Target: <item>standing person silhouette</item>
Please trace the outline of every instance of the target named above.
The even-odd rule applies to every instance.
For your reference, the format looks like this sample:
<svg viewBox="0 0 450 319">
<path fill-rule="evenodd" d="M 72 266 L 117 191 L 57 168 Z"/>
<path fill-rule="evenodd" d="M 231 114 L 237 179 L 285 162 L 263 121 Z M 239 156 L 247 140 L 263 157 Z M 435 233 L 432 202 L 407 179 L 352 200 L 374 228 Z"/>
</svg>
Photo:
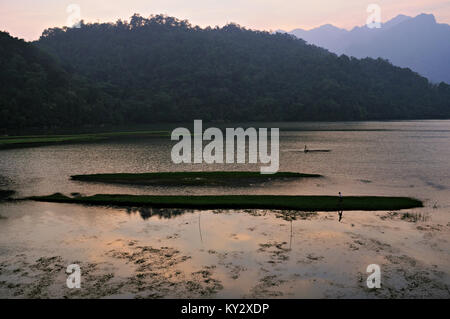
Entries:
<svg viewBox="0 0 450 319">
<path fill-rule="evenodd" d="M 339 209 L 338 214 L 339 218 L 339 222 L 341 221 L 343 213 L 343 197 L 340 191 L 339 194 L 339 200 L 338 198 L 339 204 Z"/>
</svg>

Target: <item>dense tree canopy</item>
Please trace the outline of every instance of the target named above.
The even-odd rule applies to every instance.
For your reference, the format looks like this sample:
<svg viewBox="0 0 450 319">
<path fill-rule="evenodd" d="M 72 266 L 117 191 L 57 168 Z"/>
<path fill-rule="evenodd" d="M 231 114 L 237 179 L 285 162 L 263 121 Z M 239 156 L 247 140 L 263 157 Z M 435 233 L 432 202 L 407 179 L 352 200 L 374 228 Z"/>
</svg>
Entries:
<svg viewBox="0 0 450 319">
<path fill-rule="evenodd" d="M 20 42 L 20 46 L 34 57 L 23 58 L 19 50 L 1 48 L 0 66 L 10 68 L 2 74 L 2 82 L 16 81 L 1 91 L 2 111 L 24 125 L 95 123 L 138 123 L 186 121 L 192 119 L 237 121 L 403 119 L 416 118 L 450 118 L 450 88 L 447 84 L 432 85 L 424 78 L 408 69 L 399 68 L 382 59 L 358 59 L 335 55 L 289 35 L 248 30 L 234 24 L 213 28 L 201 28 L 175 18 L 159 15 L 147 18 L 135 14 L 128 22 L 81 24 L 81 28 L 55 28 L 46 30 L 35 45 L 53 57 L 58 64 L 28 44 Z M 42 116 L 32 119 L 25 115 L 30 109 L 43 109 Z M 28 90 L 22 90 L 22 86 L 29 86 Z"/>
<path fill-rule="evenodd" d="M 8 130 L 27 127 L 49 127 L 57 125 L 75 126 L 87 123 L 102 123 L 104 119 L 111 120 L 108 116 L 112 106 L 112 98 L 95 88 L 86 81 L 76 78 L 67 72 L 48 55 L 44 53 L 33 45 L 17 39 L 4 32 L 0 32 L 0 130 L 4 132 Z"/>
</svg>

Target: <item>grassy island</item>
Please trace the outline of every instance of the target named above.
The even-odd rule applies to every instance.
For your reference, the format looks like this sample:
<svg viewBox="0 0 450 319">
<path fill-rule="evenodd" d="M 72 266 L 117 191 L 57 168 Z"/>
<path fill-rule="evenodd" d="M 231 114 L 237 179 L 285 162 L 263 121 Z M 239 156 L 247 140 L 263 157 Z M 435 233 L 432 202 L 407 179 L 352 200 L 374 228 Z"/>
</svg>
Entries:
<svg viewBox="0 0 450 319">
<path fill-rule="evenodd" d="M 28 199 L 37 201 L 96 205 L 117 206 L 128 206 L 166 208 L 207 209 L 279 209 L 309 211 L 334 211 L 341 210 L 345 211 L 356 210 L 372 211 L 383 210 L 398 210 L 419 207 L 423 206 L 422 202 L 413 198 L 403 197 L 354 196 L 344 197 L 341 204 L 337 196 L 289 196 L 267 195 L 235 195 L 213 196 L 165 196 L 143 195 L 122 195 L 100 194 L 89 196 L 85 196 L 69 197 L 59 193 L 47 196 L 41 196 L 29 197 Z"/>
<path fill-rule="evenodd" d="M 120 184 L 145 185 L 174 186 L 215 186 L 228 185 L 232 186 L 247 185 L 276 180 L 281 180 L 301 178 L 317 178 L 322 176 L 317 174 L 309 174 L 290 172 L 279 172 L 268 175 L 257 172 L 234 172 L 215 171 L 211 172 L 169 172 L 147 173 L 138 173 L 134 174 L 130 173 L 99 174 L 85 175 L 77 175 L 71 176 L 72 180 L 91 182 L 111 183 Z"/>
</svg>

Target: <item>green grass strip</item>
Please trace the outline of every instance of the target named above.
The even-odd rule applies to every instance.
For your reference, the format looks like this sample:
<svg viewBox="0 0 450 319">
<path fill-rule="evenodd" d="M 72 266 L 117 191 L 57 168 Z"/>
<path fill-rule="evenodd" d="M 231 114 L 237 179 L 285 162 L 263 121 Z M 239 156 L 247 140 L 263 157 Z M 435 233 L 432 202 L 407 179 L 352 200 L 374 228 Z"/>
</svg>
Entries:
<svg viewBox="0 0 450 319">
<path fill-rule="evenodd" d="M 132 131 L 128 132 L 118 132 L 96 133 L 65 135 L 46 135 L 24 136 L 10 136 L 0 137 L 0 149 L 4 149 L 20 147 L 26 147 L 43 146 L 48 145 L 69 143 L 86 142 L 103 140 L 116 138 L 137 137 L 155 137 L 170 136 L 169 131 Z"/>
<path fill-rule="evenodd" d="M 269 175 L 258 172 L 238 171 L 215 171 L 211 172 L 169 172 L 147 173 L 121 173 L 105 174 L 77 175 L 71 176 L 72 180 L 91 182 L 113 183 L 122 184 L 153 185 L 178 186 L 185 185 L 193 186 L 194 185 L 226 185 L 246 184 L 269 181 L 278 179 L 297 178 L 316 178 L 322 176 L 317 174 L 309 174 L 290 172 L 279 172 Z"/>
<path fill-rule="evenodd" d="M 48 202 L 69 203 L 114 206 L 135 206 L 140 207 L 145 206 L 159 208 L 214 209 L 279 209 L 309 211 L 333 211 L 342 210 L 346 211 L 355 210 L 373 211 L 382 210 L 398 210 L 419 207 L 423 207 L 422 202 L 416 199 L 405 197 L 352 196 L 344 197 L 341 204 L 337 196 L 289 196 L 267 195 L 236 195 L 214 196 L 164 196 L 142 195 L 122 195 L 100 194 L 92 196 L 68 197 L 58 193 L 48 196 L 38 196 L 27 198 L 31 200 Z"/>
</svg>

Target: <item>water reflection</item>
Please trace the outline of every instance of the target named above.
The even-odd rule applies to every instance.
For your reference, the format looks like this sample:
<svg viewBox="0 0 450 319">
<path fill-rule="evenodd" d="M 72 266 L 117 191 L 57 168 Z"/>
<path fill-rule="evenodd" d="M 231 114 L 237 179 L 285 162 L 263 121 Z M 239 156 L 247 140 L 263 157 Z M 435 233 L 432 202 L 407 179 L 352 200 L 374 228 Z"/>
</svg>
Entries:
<svg viewBox="0 0 450 319">
<path fill-rule="evenodd" d="M 126 213 L 130 215 L 133 214 L 139 214 L 143 220 L 147 220 L 155 216 L 161 219 L 170 219 L 178 217 L 188 213 L 192 214 L 193 213 L 198 212 L 198 230 L 201 243 L 203 243 L 203 238 L 201 228 L 201 216 L 202 210 L 189 209 L 169 208 L 136 207 L 126 207 Z M 274 211 L 284 215 L 285 220 L 290 222 L 290 245 L 291 247 L 292 240 L 293 228 L 292 221 L 297 219 L 306 220 L 310 219 L 311 216 L 316 216 L 318 212 L 309 212 L 289 210 Z M 265 216 L 268 211 L 263 212 L 257 209 L 247 209 L 242 211 L 250 215 L 257 216 Z M 221 209 L 216 209 L 212 211 L 214 214 L 229 213 L 231 210 Z M 343 210 L 338 210 L 338 221 L 341 222 L 343 215 Z"/>
<path fill-rule="evenodd" d="M 293 231 L 293 226 L 292 219 L 290 221 L 290 235 L 289 246 L 289 250 L 293 249 L 292 248 Z"/>
<path fill-rule="evenodd" d="M 130 207 L 126 209 L 127 214 L 134 214 L 139 213 L 139 214 L 143 220 L 146 220 L 154 216 L 157 216 L 162 219 L 169 219 L 177 217 L 187 213 L 191 213 L 195 212 L 194 210 L 184 209 L 157 208 L 145 207 L 140 207 L 138 208 L 134 207 Z"/>
<path fill-rule="evenodd" d="M 199 211 L 199 218 L 198 223 L 199 229 L 200 241 L 202 245 L 203 243 L 203 239 L 201 229 L 201 211 Z"/>
</svg>

